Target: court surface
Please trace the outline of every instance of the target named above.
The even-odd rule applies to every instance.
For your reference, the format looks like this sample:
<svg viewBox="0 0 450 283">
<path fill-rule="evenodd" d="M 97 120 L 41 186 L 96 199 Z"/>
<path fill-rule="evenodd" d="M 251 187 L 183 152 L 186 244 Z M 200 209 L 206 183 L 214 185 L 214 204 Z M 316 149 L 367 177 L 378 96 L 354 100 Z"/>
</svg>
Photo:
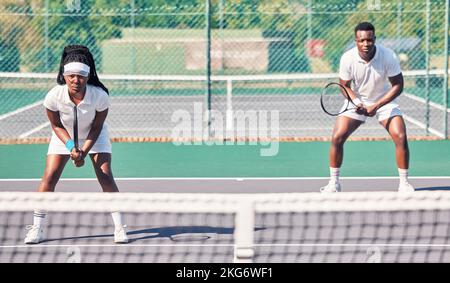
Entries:
<svg viewBox="0 0 450 283">
<path fill-rule="evenodd" d="M 81 218 L 75 213 L 47 215 L 53 226 L 46 233 L 46 240 L 38 245 L 24 245 L 22 241 L 26 228 L 13 223 L 32 223 L 32 211 L 28 214 L 22 213 L 0 214 L 1 221 L 10 223 L 11 228 L 5 231 L 0 250 L 0 262 L 42 261 L 47 262 L 224 262 L 233 262 L 233 217 L 229 215 L 203 217 L 195 214 L 165 214 L 161 213 L 141 214 L 125 213 L 130 243 L 125 245 L 114 245 L 113 240 L 111 216 L 107 213 Z M 353 245 L 348 243 L 342 244 L 330 242 L 316 246 L 302 244 L 295 239 L 283 242 L 266 243 L 272 237 L 290 238 L 291 228 L 285 228 L 273 235 L 277 222 L 261 224 L 262 218 L 257 216 L 255 226 L 255 262 L 328 261 L 351 261 L 364 262 L 371 259 L 369 252 L 381 253 L 386 261 L 394 260 L 397 249 L 414 249 L 414 258 L 418 261 L 422 260 L 420 249 L 425 247 L 407 240 L 398 245 L 380 242 L 376 246 L 359 242 Z M 317 192 L 319 187 L 327 183 L 327 177 L 316 178 L 117 178 L 117 182 L 121 192 L 152 193 L 266 193 Z M 343 191 L 395 191 L 399 180 L 395 177 L 348 177 L 342 179 Z M 57 192 L 97 192 L 101 190 L 95 179 L 61 179 L 57 186 Z M 450 190 L 450 177 L 412 177 L 411 182 L 419 190 Z M 0 184 L 0 191 L 35 191 L 39 183 L 40 179 L 1 179 Z M 422 254 L 428 258 L 450 261 L 450 245 L 433 245 L 436 255 L 427 251 Z M 426 214 L 420 219 L 425 219 L 435 216 Z M 89 221 L 88 227 L 84 227 L 84 221 Z M 420 226 L 414 226 L 410 229 L 420 229 Z M 336 218 L 347 217 L 337 214 Z M 327 255 L 325 261 L 320 255 Z M 322 225 L 327 225 L 326 217 Z"/>
<path fill-rule="evenodd" d="M 32 246 L 24 245 L 25 226 L 33 222 L 31 209 L 20 213 L 0 213 L 0 222 L 7 229 L 0 229 L 0 262 L 180 262 L 232 262 L 234 249 L 234 215 L 178 213 L 124 213 L 131 243 L 124 245 L 114 245 L 113 240 L 113 225 L 110 213 L 82 214 L 49 213 L 45 242 Z M 267 157 L 260 156 L 261 145 L 210 146 L 179 146 L 169 143 L 114 143 L 113 169 L 121 192 L 146 193 L 230 194 L 297 193 L 318 192 L 319 188 L 327 183 L 328 169 L 327 163 L 329 143 L 324 142 L 306 143 L 280 143 L 277 156 Z M 445 239 L 433 238 L 433 247 L 427 241 L 429 232 L 445 230 L 450 215 L 437 216 L 432 213 L 416 215 L 414 210 L 412 216 L 396 215 L 393 219 L 401 222 L 380 228 L 393 230 L 378 234 L 379 227 L 367 224 L 381 217 L 376 213 L 364 216 L 340 214 L 319 216 L 315 214 L 297 215 L 270 213 L 266 216 L 257 213 L 254 226 L 255 262 L 321 262 L 326 261 L 365 262 L 372 258 L 372 252 L 381 250 L 382 262 L 401 261 L 450 261 L 450 249 Z M 373 142 L 347 142 L 342 182 L 344 192 L 395 191 L 398 185 L 393 143 L 389 141 Z M 0 154 L 3 158 L 0 164 L 0 191 L 36 191 L 45 166 L 46 144 L 0 146 Z M 450 174 L 448 170 L 449 141 L 414 141 L 410 143 L 411 157 L 411 182 L 419 191 L 450 190 Z M 77 168 L 68 164 L 56 188 L 57 192 L 102 192 L 88 161 L 86 167 Z M 332 223 L 347 223 L 348 219 L 360 220 L 369 235 L 376 235 L 374 241 L 363 238 L 356 226 L 336 226 Z M 404 217 L 428 224 L 401 225 Z M 413 258 L 397 258 L 397 249 L 408 249 L 401 256 L 413 254 Z M 334 242 L 328 231 L 350 240 Z M 434 219 L 444 219 L 443 226 L 436 226 Z M 317 245 L 316 235 L 324 235 L 324 239 Z"/>
<path fill-rule="evenodd" d="M 237 178 L 117 178 L 116 181 L 121 192 L 151 193 L 272 193 L 317 192 L 320 187 L 325 185 L 328 181 L 328 177 L 311 177 L 297 178 L 293 177 L 281 178 L 242 178 Z M 398 177 L 343 177 L 341 182 L 344 191 L 352 192 L 375 191 L 396 191 L 398 184 Z M 101 188 L 96 179 L 92 178 L 78 178 L 76 179 L 61 179 L 56 187 L 56 191 L 63 192 L 101 192 Z M 417 190 L 450 190 L 450 176 L 444 177 L 410 177 L 411 182 Z M 0 191 L 36 191 L 39 185 L 40 179 L 0 179 Z"/>
</svg>

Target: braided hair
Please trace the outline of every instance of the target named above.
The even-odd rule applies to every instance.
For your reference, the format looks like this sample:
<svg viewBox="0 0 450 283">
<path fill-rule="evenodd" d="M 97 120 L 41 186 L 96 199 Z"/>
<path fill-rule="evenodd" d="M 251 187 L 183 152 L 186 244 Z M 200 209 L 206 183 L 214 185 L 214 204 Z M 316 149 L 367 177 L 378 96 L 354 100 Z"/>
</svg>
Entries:
<svg viewBox="0 0 450 283">
<path fill-rule="evenodd" d="M 73 62 L 78 62 L 86 64 L 90 67 L 90 71 L 87 83 L 101 88 L 109 95 L 109 91 L 99 79 L 96 71 L 95 62 L 91 53 L 87 47 L 82 45 L 69 45 L 64 48 L 63 53 L 61 59 L 60 66 L 57 78 L 57 82 L 60 86 L 66 84 L 64 78 L 63 74 L 64 70 L 64 65 Z"/>
</svg>

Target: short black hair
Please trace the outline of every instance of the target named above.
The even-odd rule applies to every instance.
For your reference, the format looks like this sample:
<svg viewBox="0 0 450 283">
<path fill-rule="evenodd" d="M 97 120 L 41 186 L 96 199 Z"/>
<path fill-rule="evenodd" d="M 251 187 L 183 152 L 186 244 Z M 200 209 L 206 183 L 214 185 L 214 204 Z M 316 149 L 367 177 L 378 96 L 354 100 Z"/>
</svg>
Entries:
<svg viewBox="0 0 450 283">
<path fill-rule="evenodd" d="M 373 31 L 375 34 L 375 27 L 369 22 L 361 22 L 356 26 L 354 30 L 356 36 L 357 31 Z"/>
<path fill-rule="evenodd" d="M 57 82 L 60 86 L 65 84 L 63 73 L 64 69 L 64 65 L 73 62 L 78 62 L 86 64 L 90 67 L 90 71 L 87 83 L 101 88 L 107 93 L 109 94 L 108 89 L 101 83 L 99 79 L 96 71 L 95 62 L 93 56 L 88 47 L 81 45 L 69 45 L 64 48 L 61 58 L 59 72 L 57 78 Z"/>
</svg>

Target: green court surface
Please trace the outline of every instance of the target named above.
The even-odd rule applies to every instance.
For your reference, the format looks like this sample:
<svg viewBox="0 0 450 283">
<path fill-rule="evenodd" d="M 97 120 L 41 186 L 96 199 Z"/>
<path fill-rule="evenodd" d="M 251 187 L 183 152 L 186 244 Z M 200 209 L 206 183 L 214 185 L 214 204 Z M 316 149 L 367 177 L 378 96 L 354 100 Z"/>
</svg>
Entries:
<svg viewBox="0 0 450 283">
<path fill-rule="evenodd" d="M 41 90 L 19 89 L 0 89 L 0 115 L 16 110 L 19 108 L 23 107 L 44 99 L 46 94 L 48 90 Z"/>
<path fill-rule="evenodd" d="M 126 178 L 153 177 L 324 177 L 328 176 L 328 158 L 329 142 L 307 142 L 303 143 L 279 143 L 278 154 L 268 157 L 261 156 L 261 150 L 269 145 L 185 145 L 177 146 L 171 143 L 113 143 L 113 171 L 116 177 Z M 363 176 L 397 176 L 393 141 L 378 141 L 374 142 L 360 141 L 346 142 L 344 163 L 342 170 L 342 177 Z M 34 145 L 0 145 L 0 179 L 21 178 L 40 178 L 43 173 L 47 148 L 46 144 Z M 409 142 L 411 157 L 410 176 L 450 176 L 450 140 L 439 140 L 437 141 L 413 141 Z M 88 161 L 84 168 L 76 168 L 68 162 L 62 178 L 91 178 L 95 177 L 92 167 Z"/>
</svg>

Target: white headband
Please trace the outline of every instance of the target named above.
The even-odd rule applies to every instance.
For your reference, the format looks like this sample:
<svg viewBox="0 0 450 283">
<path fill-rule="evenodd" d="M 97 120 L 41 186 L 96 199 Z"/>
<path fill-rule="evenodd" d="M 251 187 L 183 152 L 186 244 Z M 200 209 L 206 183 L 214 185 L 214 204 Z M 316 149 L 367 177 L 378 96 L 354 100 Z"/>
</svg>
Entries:
<svg viewBox="0 0 450 283">
<path fill-rule="evenodd" d="M 87 65 L 83 63 L 77 62 L 72 62 L 65 65 L 64 66 L 64 71 L 63 75 L 68 75 L 75 74 L 80 75 L 84 77 L 88 77 L 90 71 L 90 67 Z"/>
</svg>

